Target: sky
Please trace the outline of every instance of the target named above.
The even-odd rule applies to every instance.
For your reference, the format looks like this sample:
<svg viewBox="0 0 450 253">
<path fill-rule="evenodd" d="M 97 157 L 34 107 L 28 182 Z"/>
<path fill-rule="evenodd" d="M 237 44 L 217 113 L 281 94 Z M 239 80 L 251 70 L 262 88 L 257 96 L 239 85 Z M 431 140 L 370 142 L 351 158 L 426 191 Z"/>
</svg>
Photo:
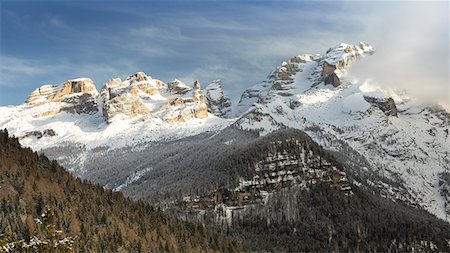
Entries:
<svg viewBox="0 0 450 253">
<path fill-rule="evenodd" d="M 385 87 L 406 89 L 416 96 L 428 100 L 448 103 L 450 94 L 449 83 L 449 1 L 433 2 L 410 2 L 406 1 L 384 2 L 357 1 L 196 1 L 21 1 L 0 0 L 0 105 L 20 105 L 33 90 L 44 84 L 58 84 L 77 77 L 90 77 L 100 89 L 104 82 L 115 77 L 125 78 L 138 71 L 143 71 L 154 78 L 167 82 L 177 78 L 191 85 L 198 78 L 203 86 L 219 78 L 226 92 L 235 103 L 246 88 L 261 81 L 277 66 L 286 59 L 302 53 L 323 54 L 329 48 L 343 42 L 353 44 L 363 40 L 376 48 L 376 54 L 358 64 L 351 73 Z"/>
</svg>

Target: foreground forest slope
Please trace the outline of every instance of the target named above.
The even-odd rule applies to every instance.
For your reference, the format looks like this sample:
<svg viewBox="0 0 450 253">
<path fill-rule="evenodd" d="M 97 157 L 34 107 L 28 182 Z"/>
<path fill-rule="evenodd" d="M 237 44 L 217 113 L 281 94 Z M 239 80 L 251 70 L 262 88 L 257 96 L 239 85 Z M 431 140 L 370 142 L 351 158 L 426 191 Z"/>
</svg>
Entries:
<svg viewBox="0 0 450 253">
<path fill-rule="evenodd" d="M 425 210 L 398 199 L 394 201 L 385 197 L 384 192 L 377 187 L 382 184 L 396 184 L 392 181 L 363 168 L 367 162 L 349 147 L 342 144 L 345 153 L 330 152 L 324 149 L 303 131 L 296 129 L 282 129 L 247 142 L 224 145 L 222 151 L 215 156 L 216 150 L 211 148 L 208 153 L 202 150 L 196 157 L 208 157 L 197 163 L 180 167 L 186 170 L 197 170 L 191 175 L 203 175 L 209 169 L 211 175 L 228 172 L 228 185 L 211 176 L 211 184 L 217 183 L 229 188 L 230 194 L 219 187 L 209 195 L 201 196 L 198 201 L 183 201 L 180 209 L 174 208 L 174 212 L 182 211 L 178 214 L 188 216 L 238 239 L 251 251 L 296 252 L 450 252 L 450 225 Z M 222 201 L 208 202 L 208 196 L 216 196 L 222 192 Z M 233 194 L 247 197 L 247 201 L 240 201 Z M 195 149 L 190 155 L 194 155 L 199 149 Z M 189 199 L 195 199 L 195 193 Z M 187 173 L 185 180 L 190 179 Z M 196 177 L 191 176 L 193 182 Z"/>
<path fill-rule="evenodd" d="M 16 138 L 10 138 L 5 130 L 0 132 L 0 252 L 36 251 L 41 252 L 69 251 L 82 252 L 235 252 L 243 250 L 231 240 L 204 229 L 201 225 L 185 222 L 169 216 L 141 201 L 132 201 L 126 198 L 120 193 L 110 191 L 75 178 L 55 162 L 26 148 L 22 148 Z"/>
</svg>

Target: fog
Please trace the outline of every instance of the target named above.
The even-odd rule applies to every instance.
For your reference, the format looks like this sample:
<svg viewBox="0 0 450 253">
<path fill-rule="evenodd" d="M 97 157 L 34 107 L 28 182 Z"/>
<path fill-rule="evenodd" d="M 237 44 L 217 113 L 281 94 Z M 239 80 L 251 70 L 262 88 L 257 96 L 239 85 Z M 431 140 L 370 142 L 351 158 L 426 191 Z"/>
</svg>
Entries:
<svg viewBox="0 0 450 253">
<path fill-rule="evenodd" d="M 449 83 L 449 2 L 404 2 L 400 3 L 396 2 L 373 6 L 359 18 L 366 24 L 366 32 L 362 36 L 376 48 L 376 53 L 353 66 L 351 74 L 361 79 L 370 78 L 372 82 L 389 89 L 404 89 L 413 97 L 419 99 L 423 102 L 440 103 L 450 110 L 449 103 L 450 92 Z"/>
</svg>

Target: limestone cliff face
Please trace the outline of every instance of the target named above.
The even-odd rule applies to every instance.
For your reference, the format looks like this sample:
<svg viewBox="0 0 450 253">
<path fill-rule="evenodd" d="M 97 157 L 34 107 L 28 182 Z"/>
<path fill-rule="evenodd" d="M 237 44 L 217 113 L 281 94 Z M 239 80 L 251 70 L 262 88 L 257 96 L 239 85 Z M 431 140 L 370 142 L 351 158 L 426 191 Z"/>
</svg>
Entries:
<svg viewBox="0 0 450 253">
<path fill-rule="evenodd" d="M 194 83 L 194 87 L 187 91 L 180 82 L 172 82 L 172 85 L 169 85 L 169 93 L 173 94 L 174 87 L 178 87 L 177 90 L 185 95 L 182 97 L 176 97 L 172 99 L 168 100 L 167 104 L 164 106 L 162 111 L 163 115 L 163 120 L 167 123 L 173 124 L 182 123 L 188 120 L 195 118 L 202 119 L 208 117 L 208 107 L 206 103 L 206 98 L 200 86 L 200 83 L 197 79 Z M 183 89 L 179 89 L 179 87 L 183 87 Z"/>
<path fill-rule="evenodd" d="M 111 79 L 105 83 L 99 93 L 91 79 L 85 78 L 70 80 L 60 85 L 45 85 L 35 90 L 26 100 L 26 104 L 31 105 L 34 110 L 32 116 L 37 118 L 54 116 L 62 112 L 92 114 L 100 110 L 107 122 L 112 122 L 114 118 L 131 119 L 142 117 L 156 118 L 168 123 L 177 124 L 193 119 L 202 119 L 208 117 L 208 111 L 207 98 L 201 89 L 199 81 L 195 81 L 193 85 L 189 86 L 178 80 L 172 82 L 168 84 L 147 75 L 143 72 L 138 72 L 129 76 L 124 80 L 117 78 Z"/>
<path fill-rule="evenodd" d="M 84 113 L 88 114 L 97 112 L 98 110 L 96 97 L 98 96 L 98 92 L 92 80 L 88 78 L 78 78 L 80 79 L 67 80 L 64 84 L 58 85 L 44 85 L 32 92 L 32 94 L 27 98 L 26 103 L 34 107 L 36 107 L 53 102 L 55 105 L 51 111 L 47 109 L 33 115 L 36 118 L 51 116 L 63 111 L 71 113 Z"/>
<path fill-rule="evenodd" d="M 192 87 L 187 86 L 187 85 L 179 80 L 175 79 L 175 80 L 169 83 L 168 86 L 168 91 L 172 94 L 183 95 L 192 90 Z"/>
<path fill-rule="evenodd" d="M 205 87 L 206 94 L 206 98 L 208 109 L 209 112 L 219 117 L 225 117 L 225 118 L 230 116 L 231 108 L 231 102 L 228 96 L 224 93 L 220 80 L 217 80 Z"/>
<path fill-rule="evenodd" d="M 164 121 L 171 124 L 181 123 L 194 118 L 206 118 L 208 114 L 205 96 L 200 88 L 200 83 L 196 80 L 194 87 L 190 87 L 178 80 L 176 80 L 168 84 L 147 75 L 143 72 L 137 72 L 123 81 L 118 78 L 107 81 L 101 91 L 101 95 L 103 103 L 103 114 L 106 120 L 110 122 L 119 114 L 126 118 L 147 117 L 159 118 Z"/>
<path fill-rule="evenodd" d="M 333 48 L 331 48 L 327 51 L 325 56 L 321 63 L 322 66 L 321 79 L 326 85 L 329 84 L 333 85 L 335 87 L 340 86 L 341 82 L 339 81 L 341 76 L 351 64 L 353 62 L 366 54 L 370 55 L 374 53 L 374 49 L 369 45 L 361 41 L 358 45 L 350 45 L 343 43 Z"/>
<path fill-rule="evenodd" d="M 103 109 L 103 114 L 106 119 L 109 120 L 119 114 L 122 114 L 130 118 L 134 118 L 138 116 L 141 116 L 149 114 L 149 109 L 139 100 L 141 99 L 136 99 L 135 95 L 128 93 L 123 93 L 123 94 L 116 96 L 105 103 Z"/>
<path fill-rule="evenodd" d="M 143 72 L 137 72 L 127 78 L 131 88 L 130 89 L 131 94 L 136 95 L 137 95 L 139 91 L 149 95 L 155 95 L 159 93 L 159 90 L 166 86 L 163 82 L 159 80 L 153 79 L 149 76 L 148 76 Z"/>
<path fill-rule="evenodd" d="M 109 121 L 118 114 L 121 114 L 126 117 L 131 118 L 148 115 L 150 113 L 150 109 L 145 104 L 142 100 L 159 94 L 159 89 L 163 88 L 166 85 L 164 83 L 149 76 L 148 76 L 143 72 L 138 72 L 129 76 L 123 81 L 119 78 L 111 79 L 105 83 L 101 90 L 101 94 L 103 101 L 103 114 L 106 120 Z"/>
<path fill-rule="evenodd" d="M 44 103 L 51 102 L 60 102 L 69 97 L 70 96 L 80 96 L 84 94 L 88 94 L 95 98 L 98 94 L 95 85 L 91 79 L 87 78 L 78 78 L 80 79 L 69 80 L 61 85 L 44 85 L 37 89 L 33 91 L 26 101 L 29 105 L 36 106 Z"/>
</svg>

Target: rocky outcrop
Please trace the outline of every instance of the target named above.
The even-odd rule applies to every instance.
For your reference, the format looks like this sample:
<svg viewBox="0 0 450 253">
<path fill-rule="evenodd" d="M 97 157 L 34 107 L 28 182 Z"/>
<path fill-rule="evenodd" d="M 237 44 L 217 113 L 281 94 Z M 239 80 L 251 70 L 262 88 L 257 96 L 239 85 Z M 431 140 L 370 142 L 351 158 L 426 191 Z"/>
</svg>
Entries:
<svg viewBox="0 0 450 253">
<path fill-rule="evenodd" d="M 206 98 L 202 90 L 201 91 L 200 82 L 197 80 L 195 80 L 194 83 L 193 95 L 192 97 L 194 102 L 198 102 L 197 101 L 202 103 L 206 103 Z"/>
<path fill-rule="evenodd" d="M 228 96 L 224 93 L 220 80 L 217 80 L 212 83 L 208 85 L 205 87 L 206 95 L 206 100 L 209 112 L 219 117 L 223 117 L 226 118 L 230 116 L 231 108 L 231 102 Z"/>
<path fill-rule="evenodd" d="M 162 81 L 154 79 L 153 79 L 149 76 L 148 76 L 143 72 L 138 72 L 126 78 L 126 82 L 128 82 L 130 86 L 130 90 L 131 94 L 136 95 L 137 95 L 139 91 L 149 95 L 154 95 L 158 94 L 160 89 L 161 89 L 166 86 L 165 85 Z"/>
<path fill-rule="evenodd" d="M 201 89 L 199 81 L 196 81 L 193 88 L 186 85 L 180 81 L 176 80 L 168 84 L 166 84 L 161 81 L 154 79 L 142 72 L 137 72 L 123 81 L 120 79 L 113 79 L 106 82 L 101 91 L 101 95 L 103 102 L 103 115 L 108 122 L 111 122 L 113 118 L 120 114 L 128 118 L 132 118 L 144 116 L 159 118 L 166 122 L 171 124 L 184 122 L 194 118 L 206 118 L 208 114 L 205 95 Z"/>
<path fill-rule="evenodd" d="M 302 71 L 300 64 L 302 64 L 313 61 L 317 61 L 318 57 L 314 55 L 306 54 L 298 55 L 289 59 L 281 64 L 268 78 L 273 80 L 273 84 L 272 89 L 275 90 L 288 90 L 289 86 L 288 85 L 293 83 L 293 78 L 295 74 Z"/>
<path fill-rule="evenodd" d="M 208 112 L 206 104 L 202 103 L 198 104 L 193 107 L 193 114 L 195 118 L 197 118 L 202 119 L 207 117 L 208 116 Z"/>
<path fill-rule="evenodd" d="M 207 99 L 204 93 L 201 89 L 200 83 L 197 79 L 191 87 L 178 80 L 176 80 L 168 84 L 147 75 L 143 72 L 136 72 L 125 79 L 115 78 L 108 81 L 104 84 L 99 95 L 92 80 L 88 78 L 81 78 L 68 81 L 60 85 L 45 85 L 35 90 L 28 98 L 26 103 L 34 107 L 39 107 L 39 109 L 33 109 L 31 116 L 37 118 L 54 116 L 62 112 L 82 114 L 94 114 L 101 110 L 105 120 L 112 123 L 113 118 L 121 114 L 123 118 L 131 119 L 144 116 L 147 117 L 157 118 L 170 123 L 184 122 L 194 118 L 204 118 L 208 117 L 208 112 Z"/>
<path fill-rule="evenodd" d="M 175 80 L 168 84 L 168 90 L 171 94 L 182 95 L 183 95 L 192 90 L 192 88 L 188 86 L 184 83 L 179 80 L 175 79 Z"/>
<path fill-rule="evenodd" d="M 102 98 L 102 100 L 106 102 L 107 101 L 113 98 L 117 94 L 113 92 L 117 90 L 122 86 L 122 80 L 119 78 L 113 78 L 115 79 L 108 80 L 104 85 L 101 90 L 100 94 Z"/>
<path fill-rule="evenodd" d="M 107 121 L 109 121 L 118 114 L 122 114 L 130 118 L 134 118 L 138 116 L 141 116 L 149 114 L 149 109 L 142 103 L 140 99 L 138 99 L 133 95 L 129 93 L 124 93 L 111 99 L 104 104 L 103 114 Z"/>
<path fill-rule="evenodd" d="M 206 104 L 196 102 L 196 103 L 179 108 L 173 112 L 169 114 L 168 114 L 163 118 L 164 122 L 171 124 L 176 124 L 183 123 L 194 118 L 202 119 L 208 117 L 208 110 Z"/>
<path fill-rule="evenodd" d="M 363 42 L 360 42 L 359 45 L 350 45 L 343 43 L 335 47 L 328 50 L 322 62 L 322 68 L 321 77 L 320 81 L 323 81 L 325 85 L 331 84 L 336 87 L 341 85 L 340 77 L 352 63 L 359 58 L 366 54 L 372 55 L 374 52 L 373 48 L 369 45 Z"/>
<path fill-rule="evenodd" d="M 309 64 L 318 62 L 323 58 L 319 55 L 306 54 L 302 54 L 293 57 L 284 62 L 268 75 L 266 79 L 260 83 L 253 86 L 244 91 L 235 109 L 233 117 L 244 113 L 254 105 L 258 103 L 263 103 L 267 100 L 270 100 L 268 94 L 274 95 L 287 96 L 292 96 L 295 89 L 294 76 L 303 71 L 305 66 Z"/>
<path fill-rule="evenodd" d="M 398 111 L 396 105 L 394 101 L 391 97 L 387 98 L 378 98 L 366 96 L 364 96 L 364 99 L 372 105 L 378 108 L 383 111 L 386 116 L 393 116 L 398 117 Z"/>
<path fill-rule="evenodd" d="M 375 51 L 373 47 L 361 41 L 358 45 L 351 45 L 344 43 L 342 43 L 334 47 L 329 49 L 324 57 L 324 61 L 328 63 L 329 65 L 334 66 L 338 70 L 343 70 L 350 66 L 354 61 L 362 57 L 367 54 L 368 55 L 372 55 Z"/>
<path fill-rule="evenodd" d="M 64 83 L 63 87 L 56 92 L 53 96 L 50 96 L 47 98 L 51 101 L 61 101 L 65 99 L 68 95 L 73 94 L 79 93 L 80 95 L 85 94 L 89 94 L 94 97 L 98 95 L 95 85 L 91 79 L 87 78 L 80 78 L 78 79 L 70 80 L 65 83 Z"/>
<path fill-rule="evenodd" d="M 78 78 L 80 79 L 67 80 L 64 84 L 58 85 L 44 85 L 32 92 L 32 94 L 27 98 L 26 103 L 34 107 L 35 107 L 52 102 L 57 103 L 52 110 L 48 110 L 33 114 L 33 117 L 37 118 L 55 115 L 62 111 L 73 113 L 83 113 L 88 114 L 97 112 L 98 110 L 96 98 L 98 94 L 95 85 L 91 79 L 87 78 Z"/>
<path fill-rule="evenodd" d="M 26 138 L 32 136 L 37 137 L 35 138 L 39 139 L 43 137 L 52 137 L 57 135 L 53 129 L 46 129 L 42 131 L 32 131 L 26 132 L 24 136 L 20 137 L 20 139 Z"/>
<path fill-rule="evenodd" d="M 191 119 L 196 118 L 200 119 L 208 117 L 208 110 L 207 101 L 205 96 L 200 86 L 200 83 L 197 79 L 194 83 L 194 87 L 188 92 L 184 93 L 184 97 L 177 97 L 169 100 L 160 112 L 164 115 L 163 120 L 167 123 L 174 124 L 178 123 L 182 123 Z M 169 85 L 170 90 L 171 85 Z"/>
<path fill-rule="evenodd" d="M 165 87 L 164 83 L 149 76 L 148 76 L 143 72 L 138 72 L 129 76 L 123 81 L 119 78 L 112 79 L 106 82 L 101 91 L 101 95 L 103 100 L 103 114 L 106 120 L 110 122 L 112 118 L 119 114 L 121 114 L 129 118 L 134 118 L 140 116 L 148 115 L 151 112 L 142 100 L 142 96 L 152 96 L 158 94 L 160 89 Z"/>
<path fill-rule="evenodd" d="M 87 78 L 78 78 L 80 79 L 69 80 L 61 85 L 44 85 L 37 89 L 32 92 L 25 102 L 33 106 L 37 106 L 44 103 L 53 102 L 61 102 L 69 96 L 80 96 L 84 94 L 89 94 L 93 97 L 96 97 L 98 94 L 95 85 L 91 79 Z"/>
<path fill-rule="evenodd" d="M 60 110 L 65 111 L 71 113 L 76 113 L 80 114 L 83 113 L 87 114 L 94 113 L 98 111 L 98 106 L 95 97 L 88 93 L 85 93 L 80 96 L 69 97 L 61 101 L 65 103 L 71 104 L 71 106 L 64 107 Z"/>
<path fill-rule="evenodd" d="M 339 78 L 336 73 L 331 73 L 333 74 L 330 74 L 324 77 L 323 80 L 325 85 L 330 84 L 334 86 L 335 87 L 337 87 L 341 85 L 340 79 Z"/>
<path fill-rule="evenodd" d="M 339 77 L 337 75 L 334 71 L 336 70 L 336 66 L 334 65 L 332 65 L 325 61 L 323 64 L 322 75 L 321 73 L 325 85 L 330 84 L 331 84 L 335 87 L 339 86 L 341 84 L 340 81 Z"/>
</svg>

